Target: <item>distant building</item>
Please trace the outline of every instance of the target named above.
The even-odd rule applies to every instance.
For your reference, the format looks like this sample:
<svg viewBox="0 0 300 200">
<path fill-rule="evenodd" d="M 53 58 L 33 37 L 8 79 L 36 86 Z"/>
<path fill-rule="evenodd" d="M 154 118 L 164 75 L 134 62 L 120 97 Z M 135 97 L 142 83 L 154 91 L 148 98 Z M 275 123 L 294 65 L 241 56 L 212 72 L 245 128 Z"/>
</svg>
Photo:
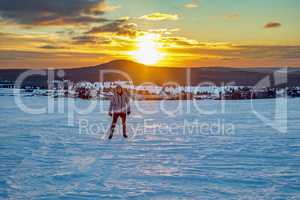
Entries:
<svg viewBox="0 0 300 200">
<path fill-rule="evenodd" d="M 15 88 L 15 84 L 13 82 L 7 81 L 0 81 L 0 88 Z"/>
</svg>

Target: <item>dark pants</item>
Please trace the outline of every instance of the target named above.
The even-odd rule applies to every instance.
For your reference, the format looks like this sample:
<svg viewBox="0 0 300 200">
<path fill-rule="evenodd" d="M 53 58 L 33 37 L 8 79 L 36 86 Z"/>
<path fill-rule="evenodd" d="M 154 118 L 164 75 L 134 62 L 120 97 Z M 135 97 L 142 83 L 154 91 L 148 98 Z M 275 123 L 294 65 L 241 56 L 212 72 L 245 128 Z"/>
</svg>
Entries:
<svg viewBox="0 0 300 200">
<path fill-rule="evenodd" d="M 113 136 L 114 130 L 119 117 L 121 117 L 122 123 L 123 132 L 123 136 L 127 138 L 126 129 L 126 113 L 113 113 L 112 125 L 111 126 L 109 139 L 111 139 Z"/>
</svg>

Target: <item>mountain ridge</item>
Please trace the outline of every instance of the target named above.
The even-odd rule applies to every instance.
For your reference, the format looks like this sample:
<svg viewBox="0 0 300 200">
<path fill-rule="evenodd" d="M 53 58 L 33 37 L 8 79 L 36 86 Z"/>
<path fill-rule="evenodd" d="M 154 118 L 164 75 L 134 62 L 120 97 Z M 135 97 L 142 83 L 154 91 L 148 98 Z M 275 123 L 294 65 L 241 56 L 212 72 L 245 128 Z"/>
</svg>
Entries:
<svg viewBox="0 0 300 200">
<path fill-rule="evenodd" d="M 134 84 L 141 84 L 146 82 L 150 82 L 161 85 L 167 82 L 175 82 L 181 85 L 197 85 L 203 82 L 210 82 L 218 85 L 222 85 L 230 83 L 234 83 L 238 85 L 252 86 L 267 76 L 272 76 L 273 72 L 281 68 L 241 68 L 219 67 L 197 67 L 190 68 L 154 66 L 149 66 L 131 61 L 127 60 L 114 60 L 109 62 L 93 66 L 77 68 L 69 68 L 52 70 L 56 73 L 55 79 L 61 79 L 70 80 L 75 82 L 84 81 L 96 82 L 109 81 L 125 80 L 130 77 Z M 0 81 L 15 81 L 18 76 L 27 69 L 0 69 Z M 288 85 L 293 86 L 300 85 L 300 69 L 294 68 L 288 68 Z M 45 87 L 47 84 L 47 78 L 40 76 L 32 76 L 26 80 L 24 84 Z M 65 75 L 64 77 L 58 77 L 56 72 L 59 70 L 63 70 Z"/>
</svg>

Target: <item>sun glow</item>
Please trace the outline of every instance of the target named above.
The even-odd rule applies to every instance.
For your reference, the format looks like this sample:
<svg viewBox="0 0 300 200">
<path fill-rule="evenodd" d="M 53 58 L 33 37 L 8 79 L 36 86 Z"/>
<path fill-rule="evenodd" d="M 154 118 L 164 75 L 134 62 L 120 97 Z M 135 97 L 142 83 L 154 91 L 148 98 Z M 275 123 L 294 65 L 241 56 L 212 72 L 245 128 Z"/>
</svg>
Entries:
<svg viewBox="0 0 300 200">
<path fill-rule="evenodd" d="M 158 40 L 160 36 L 161 35 L 155 34 L 146 34 L 142 36 L 137 38 L 137 47 L 138 47 L 137 51 L 131 52 L 130 54 L 139 62 L 148 65 L 153 65 L 158 63 L 164 56 L 164 54 L 158 50 L 160 45 Z"/>
</svg>

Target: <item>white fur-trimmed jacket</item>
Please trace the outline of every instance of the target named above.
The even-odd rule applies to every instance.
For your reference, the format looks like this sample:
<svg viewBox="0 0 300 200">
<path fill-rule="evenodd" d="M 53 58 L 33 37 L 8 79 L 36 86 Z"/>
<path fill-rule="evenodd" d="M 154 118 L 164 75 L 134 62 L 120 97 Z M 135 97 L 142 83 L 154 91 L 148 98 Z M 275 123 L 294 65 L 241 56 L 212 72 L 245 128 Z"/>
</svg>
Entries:
<svg viewBox="0 0 300 200">
<path fill-rule="evenodd" d="M 126 92 L 121 93 L 123 94 L 119 94 L 115 93 L 111 98 L 109 110 L 110 113 L 126 113 L 131 112 L 130 106 L 130 102 L 129 97 Z"/>
</svg>

